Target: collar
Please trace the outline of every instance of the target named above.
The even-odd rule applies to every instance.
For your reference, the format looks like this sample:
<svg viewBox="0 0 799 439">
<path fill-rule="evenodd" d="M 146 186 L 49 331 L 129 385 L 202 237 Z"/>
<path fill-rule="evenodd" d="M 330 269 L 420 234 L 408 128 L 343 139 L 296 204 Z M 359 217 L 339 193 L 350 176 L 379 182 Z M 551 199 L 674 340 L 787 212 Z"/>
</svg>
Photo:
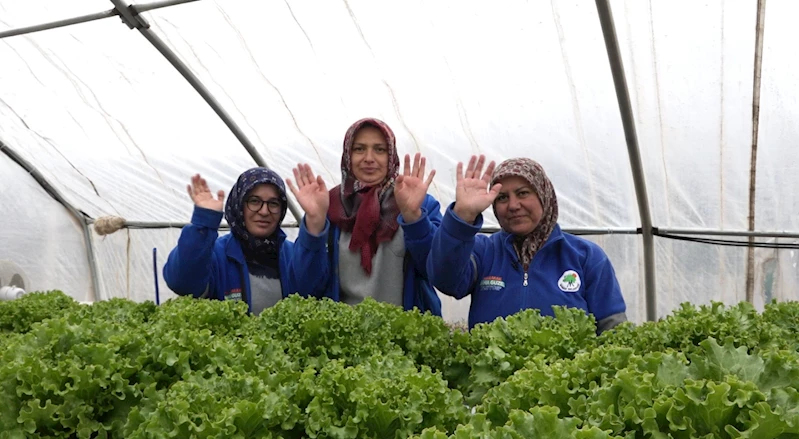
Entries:
<svg viewBox="0 0 799 439">
<path fill-rule="evenodd" d="M 559 224 L 557 222 L 546 242 L 539 248 L 538 252 L 552 244 L 552 243 L 557 241 L 563 239 L 563 233 Z M 503 245 L 508 252 L 516 258 L 516 251 L 513 245 L 514 234 L 504 231 L 500 231 L 502 238 Z"/>
</svg>

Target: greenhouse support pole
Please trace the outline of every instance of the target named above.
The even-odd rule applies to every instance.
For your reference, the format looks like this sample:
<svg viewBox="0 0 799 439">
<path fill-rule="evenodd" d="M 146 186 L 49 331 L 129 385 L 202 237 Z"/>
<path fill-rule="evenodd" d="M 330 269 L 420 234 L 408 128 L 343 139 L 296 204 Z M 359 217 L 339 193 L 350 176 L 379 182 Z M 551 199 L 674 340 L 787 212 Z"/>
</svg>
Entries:
<svg viewBox="0 0 799 439">
<path fill-rule="evenodd" d="M 762 56 L 764 33 L 766 0 L 758 0 L 757 6 L 756 35 L 754 62 L 753 87 L 752 116 L 752 128 L 750 170 L 749 193 L 749 203 L 748 226 L 750 231 L 755 231 L 756 171 L 759 124 L 761 79 L 762 69 Z M 747 252 L 746 283 L 746 302 L 754 303 L 755 258 L 754 237 L 750 237 Z"/>
<path fill-rule="evenodd" d="M 0 32 L 0 39 L 10 37 L 22 35 L 63 27 L 112 17 L 116 15 L 114 10 L 110 10 L 66 19 L 29 26 L 7 30 Z"/>
<path fill-rule="evenodd" d="M 116 7 L 122 20 L 129 28 L 138 30 L 172 65 L 194 88 L 223 121 L 259 166 L 269 168 L 264 159 L 250 140 L 239 126 L 194 73 L 188 67 L 160 37 L 151 30 L 149 24 L 144 17 L 140 15 L 136 7 L 127 5 L 124 0 L 110 0 Z M 288 208 L 298 222 L 303 220 L 299 210 L 292 200 L 288 197 Z"/>
<path fill-rule="evenodd" d="M 29 162 L 18 154 L 7 145 L 0 141 L 0 147 L 11 160 L 15 162 L 28 172 L 41 187 L 54 199 L 65 207 L 81 226 L 83 231 L 84 242 L 86 246 L 87 256 L 90 272 L 94 296 L 91 301 L 96 301 L 101 297 L 99 280 L 92 240 L 91 232 L 87 218 L 62 196 L 62 194 L 50 184 L 48 180 Z"/>
<path fill-rule="evenodd" d="M 113 17 L 120 14 L 116 9 L 112 9 L 95 13 L 60 20 L 19 28 L 4 31 L 0 31 L 0 39 L 15 36 L 63 27 Z M 164 0 L 142 5 L 138 5 L 136 10 L 140 12 L 148 11 L 178 5 L 192 2 L 200 0 Z"/>
<path fill-rule="evenodd" d="M 646 309 L 647 320 L 653 321 L 657 319 L 654 242 L 653 230 L 645 180 L 630 99 L 611 10 L 608 0 L 596 0 L 596 4 L 614 83 L 626 140 L 632 174 L 634 181 L 641 222 L 644 255 Z"/>
</svg>

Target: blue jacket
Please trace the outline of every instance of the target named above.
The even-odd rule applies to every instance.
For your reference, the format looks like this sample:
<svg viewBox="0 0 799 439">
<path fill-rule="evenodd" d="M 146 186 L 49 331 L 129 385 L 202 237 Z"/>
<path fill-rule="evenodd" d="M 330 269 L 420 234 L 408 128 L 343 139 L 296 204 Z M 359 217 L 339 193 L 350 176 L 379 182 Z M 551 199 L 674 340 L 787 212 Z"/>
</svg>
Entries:
<svg viewBox="0 0 799 439">
<path fill-rule="evenodd" d="M 480 214 L 472 226 L 456 216 L 452 210 L 454 203 L 448 207 L 441 226 L 436 233 L 427 263 L 428 273 L 432 283 L 443 293 L 459 299 L 472 294 L 468 322 L 470 328 L 479 323 L 490 322 L 499 317 L 505 317 L 529 308 L 539 309 L 542 315 L 553 315 L 552 305 L 560 305 L 579 308 L 594 315 L 596 321 L 626 311 L 626 306 L 610 260 L 598 245 L 582 238 L 562 232 L 558 224 L 546 242 L 535 255 L 528 270 L 525 274 L 513 246 L 513 235 L 503 231 L 487 236 L 478 234 L 484 218 Z"/>
<path fill-rule="evenodd" d="M 179 295 L 191 295 L 198 298 L 203 297 L 220 300 L 241 300 L 243 291 L 249 307 L 252 308 L 249 273 L 243 252 L 238 242 L 231 233 L 218 238 L 218 229 L 223 216 L 222 212 L 195 207 L 190 225 L 183 228 L 176 247 L 171 251 L 163 270 L 164 278 L 169 288 Z M 327 257 L 325 253 L 324 233 L 329 229 L 329 221 L 321 237 L 315 237 L 306 230 L 303 218 L 296 244 L 288 240 L 284 232 L 279 229 L 279 269 L 283 298 L 295 292 L 305 297 L 321 297 L 324 293 L 320 286 L 328 276 Z"/>
<path fill-rule="evenodd" d="M 441 223 L 440 203 L 428 194 L 422 206 L 422 215 L 419 220 L 411 224 L 405 223 L 401 214 L 398 218 L 398 222 L 403 229 L 406 252 L 404 263 L 404 287 L 403 306 L 405 310 L 410 310 L 416 307 L 422 312 L 429 311 L 434 315 L 441 316 L 441 301 L 428 279 L 426 263 L 435 232 Z M 338 274 L 340 229 L 331 224 L 328 237 L 329 257 L 331 266 L 329 283 L 326 296 L 336 301 L 340 301 L 340 283 Z"/>
</svg>

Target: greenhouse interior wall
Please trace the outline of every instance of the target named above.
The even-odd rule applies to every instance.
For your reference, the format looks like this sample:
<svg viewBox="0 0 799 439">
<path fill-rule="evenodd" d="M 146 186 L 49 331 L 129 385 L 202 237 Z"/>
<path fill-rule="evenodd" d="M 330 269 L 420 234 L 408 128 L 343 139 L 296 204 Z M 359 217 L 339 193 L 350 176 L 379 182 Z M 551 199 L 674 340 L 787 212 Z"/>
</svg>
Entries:
<svg viewBox="0 0 799 439">
<path fill-rule="evenodd" d="M 132 9 L 120 1 L 1 0 L 0 11 L 0 206 L 0 259 L 16 263 L 30 280 L 29 290 L 58 289 L 85 303 L 119 296 L 137 301 L 155 300 L 156 275 L 161 301 L 173 298 L 160 272 L 192 210 L 185 188 L 192 174 L 201 173 L 213 188 L 228 191 L 238 175 L 261 161 L 287 178 L 297 162 L 308 162 L 331 187 L 340 181 L 341 144 L 346 127 L 361 117 L 380 117 L 395 130 L 400 154 L 422 153 L 437 173 L 430 191 L 444 210 L 455 198 L 455 165 L 478 153 L 497 161 L 521 155 L 542 163 L 557 190 L 560 226 L 600 244 L 613 263 L 633 322 L 646 321 L 645 268 L 637 190 L 646 192 L 653 227 L 663 230 L 716 232 L 712 238 L 746 244 L 749 229 L 750 189 L 754 188 L 754 230 L 766 236 L 755 238 L 754 263 L 753 304 L 761 309 L 768 300 L 799 300 L 799 153 L 799 59 L 796 55 L 798 3 L 791 0 L 756 1 L 610 0 L 630 101 L 645 184 L 637 188 L 596 3 L 592 1 L 364 1 L 168 1 L 138 4 Z M 748 247 L 654 237 L 657 318 L 669 314 L 682 302 L 735 304 L 746 299 Z M 441 295 L 445 320 L 465 320 L 469 298 L 458 301 Z M 109 216 L 125 218 L 129 226 L 103 237 L 93 231 L 93 221 Z M 27 33 L 26 28 L 93 14 L 99 19 Z M 215 109 L 168 57 L 175 58 L 217 104 Z M 289 213 L 283 226 L 291 239 L 296 237 L 298 219 Z M 489 209 L 484 226 L 495 229 L 499 226 Z M 756 57 L 760 29 L 763 53 Z"/>
</svg>

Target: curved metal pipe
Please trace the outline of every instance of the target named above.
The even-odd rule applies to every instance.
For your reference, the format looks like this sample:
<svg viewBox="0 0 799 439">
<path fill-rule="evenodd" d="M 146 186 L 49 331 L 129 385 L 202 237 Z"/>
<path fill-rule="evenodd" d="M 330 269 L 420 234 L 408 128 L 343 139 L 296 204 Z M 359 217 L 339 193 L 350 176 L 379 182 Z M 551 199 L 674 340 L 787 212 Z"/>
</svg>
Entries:
<svg viewBox="0 0 799 439">
<path fill-rule="evenodd" d="M 613 79 L 626 140 L 631 169 L 634 182 L 640 217 L 643 240 L 645 279 L 646 313 L 648 320 L 653 321 L 657 319 L 657 304 L 655 274 L 655 262 L 653 229 L 645 179 L 633 114 L 622 61 L 611 10 L 608 0 L 596 0 L 597 8 Z"/>
<path fill-rule="evenodd" d="M 162 39 L 150 29 L 149 24 L 143 16 L 139 15 L 135 7 L 126 5 L 125 0 L 110 0 L 115 6 L 125 24 L 132 29 L 137 29 L 169 62 L 200 95 L 225 124 L 244 147 L 253 159 L 259 166 L 268 168 L 267 163 L 251 141 L 230 115 L 201 81 Z M 288 209 L 292 214 L 297 222 L 303 220 L 300 211 L 291 198 L 288 198 Z"/>
</svg>

